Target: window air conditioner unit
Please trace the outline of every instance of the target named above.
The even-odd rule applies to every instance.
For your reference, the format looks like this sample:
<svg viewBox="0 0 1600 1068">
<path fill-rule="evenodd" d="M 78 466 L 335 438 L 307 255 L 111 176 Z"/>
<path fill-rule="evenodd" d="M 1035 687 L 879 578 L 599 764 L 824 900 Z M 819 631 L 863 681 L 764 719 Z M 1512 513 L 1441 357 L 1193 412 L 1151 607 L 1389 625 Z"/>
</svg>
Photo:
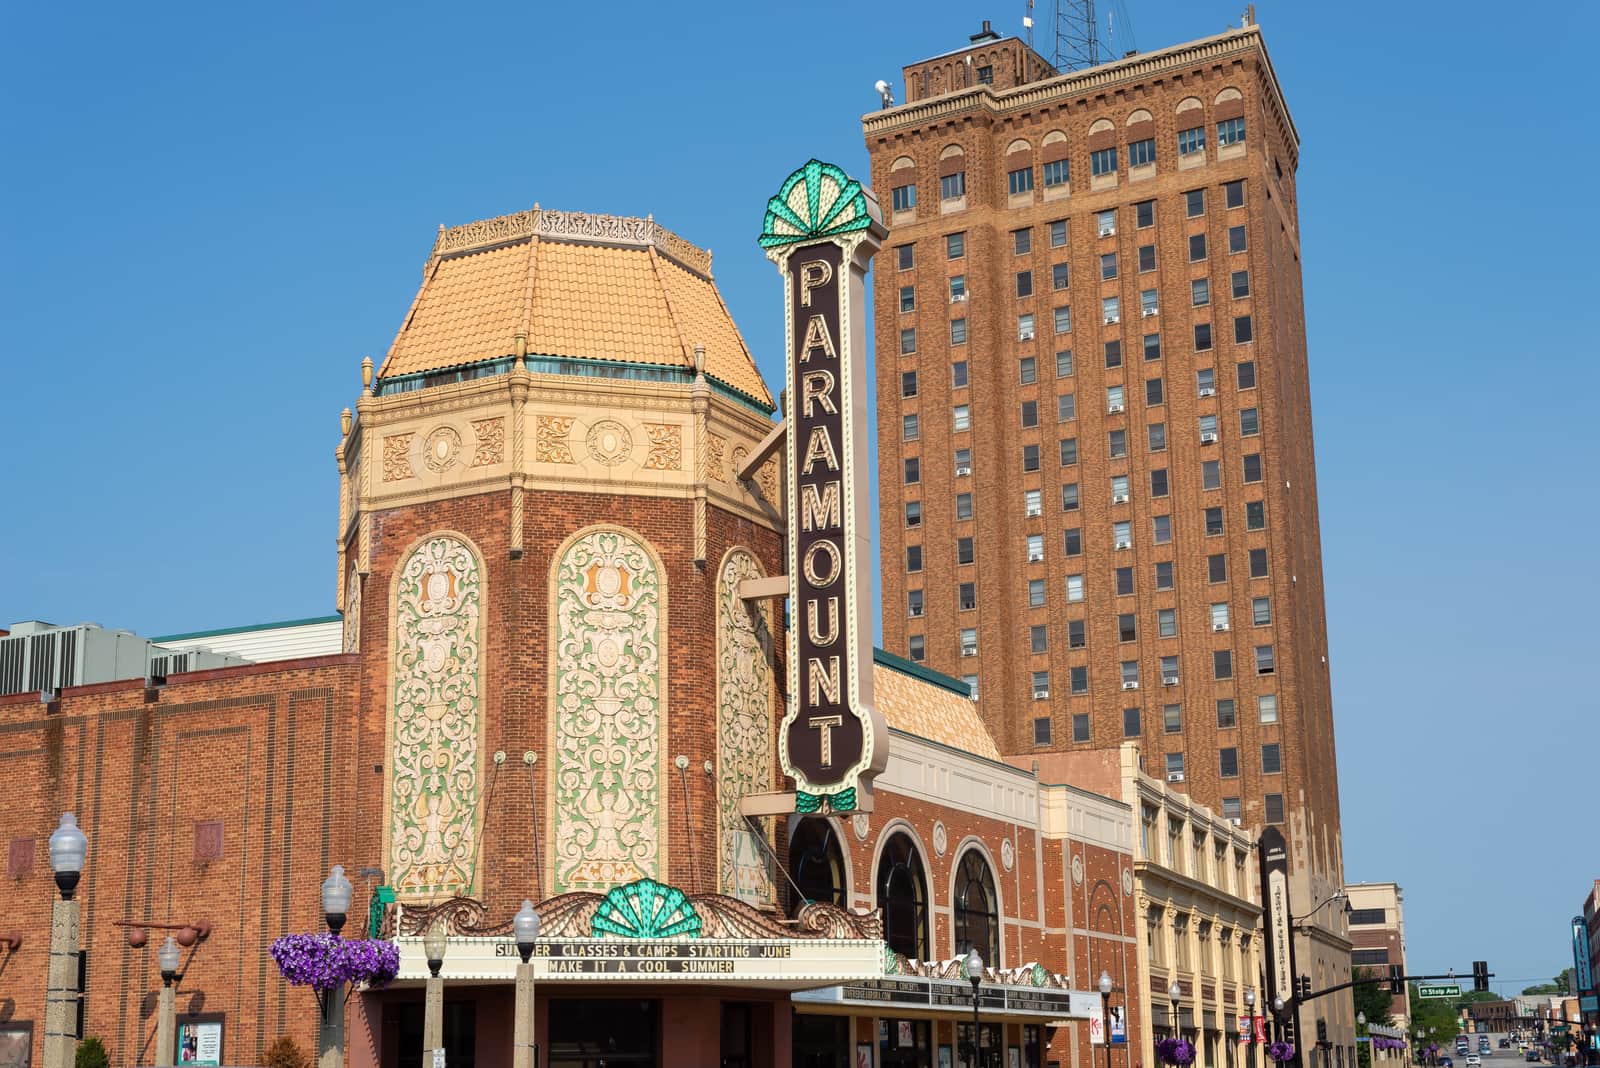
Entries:
<svg viewBox="0 0 1600 1068">
<path fill-rule="evenodd" d="M 970 657 L 975 656 L 977 651 L 975 646 L 962 648 L 962 657 Z"/>
<path fill-rule="evenodd" d="M 1025 511 L 1025 517 L 1040 517 L 1042 514 L 1042 510 L 1041 506 L 1029 506 Z"/>
<path fill-rule="evenodd" d="M 1158 314 L 1158 307 L 1150 307 L 1142 310 L 1142 317 L 1150 317 Z"/>
<path fill-rule="evenodd" d="M 1218 434 L 1209 432 L 1200 434 L 1200 440 L 1202 444 L 1213 444 L 1217 442 L 1218 438 Z"/>
<path fill-rule="evenodd" d="M 966 477 L 971 475 L 971 469 L 969 465 L 958 465 L 955 470 L 956 477 Z"/>
<path fill-rule="evenodd" d="M 1124 504 L 1128 502 L 1129 498 L 1127 494 L 1114 494 L 1111 501 L 1115 504 Z"/>
<path fill-rule="evenodd" d="M 1108 414 L 1118 414 L 1124 412 L 1124 405 L 1120 403 L 1112 403 L 1108 405 Z"/>
<path fill-rule="evenodd" d="M 1175 675 L 1168 675 L 1163 677 L 1163 684 L 1166 686 L 1176 686 L 1179 682 L 1179 677 Z"/>
<path fill-rule="evenodd" d="M 1042 562 L 1044 558 L 1043 553 L 1029 553 L 1027 558 L 1029 562 Z"/>
<path fill-rule="evenodd" d="M 1049 690 L 1033 690 L 1033 700 L 1047 700 L 1049 696 Z"/>
<path fill-rule="evenodd" d="M 1123 691 L 1136 690 L 1139 688 L 1139 683 L 1136 681 L 1124 681 L 1121 686 Z"/>
<path fill-rule="evenodd" d="M 1098 234 L 1100 237 L 1113 236 L 1116 232 L 1114 225 L 1103 225 L 1099 227 Z"/>
<path fill-rule="evenodd" d="M 1209 387 L 1199 388 L 1199 395 L 1201 398 L 1214 397 L 1216 392 L 1214 388 Z"/>
<path fill-rule="evenodd" d="M 952 294 L 949 299 L 949 303 L 963 303 L 967 301 L 969 295 L 965 292 Z"/>
<path fill-rule="evenodd" d="M 1183 782 L 1185 778 L 1184 773 L 1180 771 L 1167 772 L 1167 782 L 1174 783 Z"/>
<path fill-rule="evenodd" d="M 1119 551 L 1123 551 L 1131 549 L 1131 541 L 1122 540 L 1115 543 L 1115 549 Z"/>
<path fill-rule="evenodd" d="M 909 614 L 911 618 L 919 618 L 924 615 L 924 611 L 922 607 L 917 607 L 910 609 Z"/>
<path fill-rule="evenodd" d="M 1213 624 L 1213 632 L 1225 632 L 1229 630 L 1229 624 L 1226 622 L 1217 622 Z"/>
<path fill-rule="evenodd" d="M 1230 821 L 1236 826 L 1242 826 L 1242 819 L 1239 817 L 1230 817 Z"/>
<path fill-rule="evenodd" d="M 1034 331 L 1032 329 L 1019 331 L 1019 340 L 1025 341 L 1034 340 Z"/>
<path fill-rule="evenodd" d="M 1116 324 L 1120 322 L 1120 315 L 1108 315 L 1103 317 L 1103 323 L 1106 325 Z"/>
</svg>

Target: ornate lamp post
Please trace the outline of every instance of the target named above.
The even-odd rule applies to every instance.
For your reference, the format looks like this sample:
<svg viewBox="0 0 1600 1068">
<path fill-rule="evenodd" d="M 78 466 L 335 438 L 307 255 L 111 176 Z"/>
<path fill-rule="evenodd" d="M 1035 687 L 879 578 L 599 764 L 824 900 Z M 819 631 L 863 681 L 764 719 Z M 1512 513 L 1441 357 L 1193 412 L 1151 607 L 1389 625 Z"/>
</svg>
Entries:
<svg viewBox="0 0 1600 1068">
<path fill-rule="evenodd" d="M 1181 986 L 1177 979 L 1173 979 L 1169 985 L 1168 992 L 1172 1010 L 1172 1037 L 1182 1039 L 1182 1032 L 1180 1010 L 1180 1003 L 1182 992 Z"/>
<path fill-rule="evenodd" d="M 1366 1032 L 1366 1018 L 1363 1010 L 1357 1013 L 1357 1025 L 1358 1037 Z M 1369 1064 L 1376 1064 L 1376 1050 L 1373 1049 L 1370 1039 L 1367 1044 Z"/>
<path fill-rule="evenodd" d="M 318 1068 L 343 1068 L 345 1036 L 345 1005 L 349 989 L 341 983 L 337 988 L 328 990 L 325 997 L 318 1035 Z M 346 922 L 353 894 L 352 884 L 345 875 L 342 865 L 335 864 L 321 886 L 321 900 L 325 921 L 330 934 L 338 938 Z"/>
<path fill-rule="evenodd" d="M 163 985 L 159 998 L 156 1066 L 171 1066 L 176 1064 L 174 1055 L 175 1037 L 175 993 L 174 986 L 181 960 L 181 953 L 175 937 L 168 935 L 158 951 L 158 964 Z"/>
<path fill-rule="evenodd" d="M 77 986 L 80 904 L 74 897 L 86 857 L 87 839 L 72 813 L 63 813 L 58 828 L 50 835 L 48 847 L 55 880 L 61 895 L 52 908 L 51 939 L 46 1002 L 43 1068 L 73 1068 L 76 1043 L 74 1016 L 79 993 Z"/>
<path fill-rule="evenodd" d="M 525 900 L 513 919 L 513 930 L 521 961 L 516 972 L 513 1068 L 538 1068 L 538 1051 L 536 1042 L 534 980 L 530 958 L 541 927 L 541 921 L 530 900 Z"/>
<path fill-rule="evenodd" d="M 980 1016 L 979 991 L 984 963 L 975 947 L 970 949 L 966 957 L 967 974 L 973 990 L 973 1030 L 971 1067 L 976 1068 L 981 1064 L 980 1055 Z"/>
<path fill-rule="evenodd" d="M 1257 1044 L 1255 1035 L 1254 1014 L 1254 1006 L 1256 1002 L 1256 993 L 1254 988 L 1246 988 L 1244 995 L 1250 1031 L 1250 1049 L 1248 1053 L 1249 1063 L 1253 1066 L 1255 1062 L 1255 1048 Z"/>
<path fill-rule="evenodd" d="M 442 1025 L 443 1007 L 443 982 L 440 973 L 447 944 L 447 937 L 442 921 L 437 921 L 424 933 L 423 946 L 430 974 L 425 983 L 424 1049 L 420 1064 L 425 1068 L 431 1065 L 432 1051 L 443 1047 Z"/>
<path fill-rule="evenodd" d="M 1113 985 L 1113 980 L 1108 970 L 1103 970 L 1098 981 L 1098 986 L 1102 1000 L 1102 1036 L 1105 1052 L 1106 1068 L 1111 1068 L 1111 1057 L 1112 1025 L 1109 1004 L 1109 1000 Z"/>
</svg>

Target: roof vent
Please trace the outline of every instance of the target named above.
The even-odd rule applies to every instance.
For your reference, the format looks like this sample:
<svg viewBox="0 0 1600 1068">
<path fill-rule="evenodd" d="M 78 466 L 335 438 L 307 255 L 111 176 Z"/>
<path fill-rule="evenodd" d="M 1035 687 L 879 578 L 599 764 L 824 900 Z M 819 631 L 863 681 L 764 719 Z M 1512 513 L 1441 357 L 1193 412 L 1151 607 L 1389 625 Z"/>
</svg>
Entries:
<svg viewBox="0 0 1600 1068">
<path fill-rule="evenodd" d="M 982 27 L 979 33 L 970 36 L 969 40 L 974 43 L 992 40 L 1000 40 L 1000 35 L 993 30 L 989 19 L 982 20 Z"/>
</svg>

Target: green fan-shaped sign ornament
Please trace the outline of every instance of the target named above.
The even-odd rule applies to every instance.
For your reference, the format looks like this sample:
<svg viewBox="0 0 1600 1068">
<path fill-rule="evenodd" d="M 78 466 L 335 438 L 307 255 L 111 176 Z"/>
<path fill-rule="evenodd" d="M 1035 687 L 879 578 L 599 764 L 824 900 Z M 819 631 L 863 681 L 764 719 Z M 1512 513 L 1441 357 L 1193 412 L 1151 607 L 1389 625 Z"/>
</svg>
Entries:
<svg viewBox="0 0 1600 1068">
<path fill-rule="evenodd" d="M 688 898 L 678 889 L 647 878 L 612 889 L 606 894 L 591 921 L 592 937 L 616 936 L 626 938 L 647 938 L 700 937 L 702 922 Z"/>
<path fill-rule="evenodd" d="M 863 186 L 835 165 L 812 159 L 788 177 L 777 194 L 769 199 L 759 244 L 768 249 L 810 240 L 868 229 L 873 221 Z"/>
</svg>

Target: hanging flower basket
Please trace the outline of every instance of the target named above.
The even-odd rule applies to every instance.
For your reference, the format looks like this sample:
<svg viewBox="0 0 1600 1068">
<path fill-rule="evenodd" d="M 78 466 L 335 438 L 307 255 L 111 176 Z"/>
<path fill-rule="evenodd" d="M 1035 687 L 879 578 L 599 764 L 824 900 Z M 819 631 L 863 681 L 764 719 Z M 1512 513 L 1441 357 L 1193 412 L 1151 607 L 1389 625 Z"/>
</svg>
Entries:
<svg viewBox="0 0 1600 1068">
<path fill-rule="evenodd" d="M 375 939 L 342 939 L 330 933 L 316 934 L 293 934 L 282 936 L 272 944 L 270 952 L 284 979 L 292 985 L 312 987 L 325 1016 L 329 1007 L 328 994 L 347 983 L 364 984 L 371 989 L 380 989 L 396 977 L 399 965 L 398 947 L 392 942 Z"/>
<path fill-rule="evenodd" d="M 1270 1044 L 1267 1049 L 1267 1056 L 1273 1061 L 1280 1064 L 1289 1062 L 1294 1058 L 1295 1048 L 1291 1042 L 1277 1041 Z"/>
<path fill-rule="evenodd" d="M 1156 1043 L 1156 1053 L 1160 1062 L 1167 1065 L 1184 1066 L 1192 1064 L 1195 1058 L 1195 1046 L 1188 1041 L 1180 1038 L 1165 1038 Z"/>
</svg>

